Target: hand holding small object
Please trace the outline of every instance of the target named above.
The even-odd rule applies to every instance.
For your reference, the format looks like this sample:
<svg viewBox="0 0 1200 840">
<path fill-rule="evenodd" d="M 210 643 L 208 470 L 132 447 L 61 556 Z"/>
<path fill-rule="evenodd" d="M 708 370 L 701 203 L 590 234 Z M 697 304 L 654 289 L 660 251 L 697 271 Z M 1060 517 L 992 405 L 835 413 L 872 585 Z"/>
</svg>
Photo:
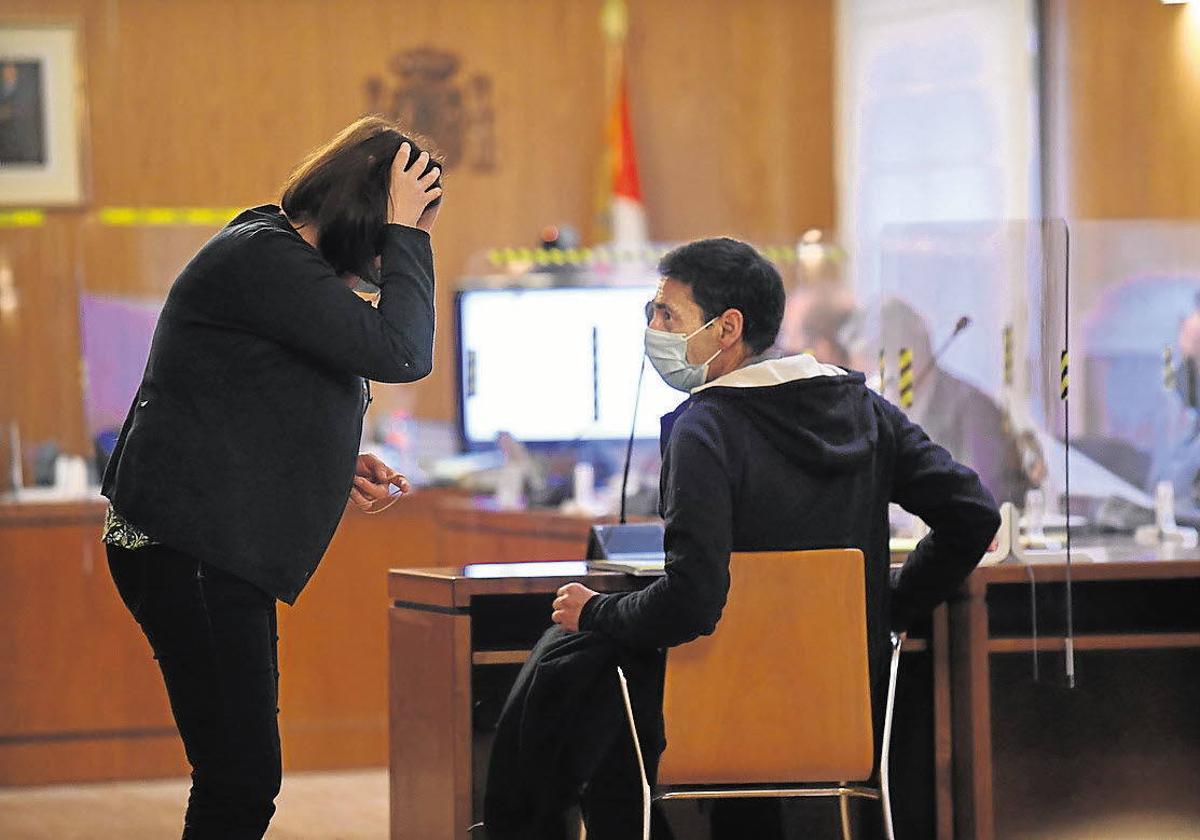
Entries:
<svg viewBox="0 0 1200 840">
<path fill-rule="evenodd" d="M 375 456 L 368 454 L 359 454 L 357 462 L 350 498 L 361 511 L 370 514 L 376 514 L 385 510 L 401 497 L 411 491 L 411 485 L 407 478 L 390 468 Z M 397 487 L 397 492 L 391 492 L 391 486 Z M 385 502 L 382 506 L 375 507 L 380 502 Z"/>
</svg>

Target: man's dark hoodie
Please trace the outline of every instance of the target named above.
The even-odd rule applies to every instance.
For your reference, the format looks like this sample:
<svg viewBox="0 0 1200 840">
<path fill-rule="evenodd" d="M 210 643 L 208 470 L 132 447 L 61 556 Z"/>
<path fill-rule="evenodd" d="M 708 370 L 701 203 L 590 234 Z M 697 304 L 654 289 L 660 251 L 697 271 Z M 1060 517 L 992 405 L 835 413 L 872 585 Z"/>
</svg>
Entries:
<svg viewBox="0 0 1200 840">
<path fill-rule="evenodd" d="M 715 631 L 729 588 L 728 560 L 731 552 L 856 547 L 866 557 L 867 617 L 873 680 L 878 700 L 889 650 L 888 628 L 905 628 L 913 618 L 947 598 L 976 565 L 1000 526 L 995 503 L 974 472 L 954 460 L 896 407 L 866 387 L 863 375 L 820 364 L 808 354 L 752 364 L 704 385 L 663 421 L 662 511 L 665 521 L 666 575 L 639 592 L 599 595 L 587 601 L 579 629 L 594 631 L 634 648 L 674 646 Z M 889 578 L 888 502 L 896 502 L 931 527 L 899 572 Z"/>
<path fill-rule="evenodd" d="M 728 591 L 730 552 L 858 546 L 866 557 L 867 604 L 877 731 L 886 681 L 889 625 L 900 627 L 947 596 L 975 566 L 1000 524 L 995 504 L 973 471 L 956 463 L 895 407 L 865 387 L 863 375 L 823 365 L 806 355 L 752 364 L 701 387 L 675 412 L 663 419 L 661 485 L 665 523 L 666 574 L 640 592 L 596 595 L 585 604 L 576 635 L 556 627 L 547 632 L 522 669 L 496 729 L 484 809 L 490 838 L 565 838 L 561 814 L 577 788 L 590 779 L 582 799 L 590 837 L 635 837 L 640 825 L 640 788 L 626 748 L 618 747 L 623 711 L 616 698 L 615 664 L 622 663 L 628 674 L 652 785 L 661 748 L 661 659 L 655 649 L 681 644 L 716 629 Z M 889 586 L 888 501 L 896 501 L 932 527 Z"/>
</svg>

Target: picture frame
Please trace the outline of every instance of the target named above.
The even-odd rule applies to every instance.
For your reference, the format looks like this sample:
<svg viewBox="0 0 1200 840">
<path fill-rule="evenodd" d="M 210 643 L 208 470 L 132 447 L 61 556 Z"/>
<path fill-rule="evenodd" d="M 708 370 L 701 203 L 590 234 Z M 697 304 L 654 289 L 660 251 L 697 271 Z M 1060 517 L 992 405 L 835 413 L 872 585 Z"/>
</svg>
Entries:
<svg viewBox="0 0 1200 840">
<path fill-rule="evenodd" d="M 25 207 L 70 206 L 82 204 L 86 195 L 84 179 L 84 108 L 80 28 L 72 22 L 33 22 L 0 20 L 0 205 Z"/>
</svg>

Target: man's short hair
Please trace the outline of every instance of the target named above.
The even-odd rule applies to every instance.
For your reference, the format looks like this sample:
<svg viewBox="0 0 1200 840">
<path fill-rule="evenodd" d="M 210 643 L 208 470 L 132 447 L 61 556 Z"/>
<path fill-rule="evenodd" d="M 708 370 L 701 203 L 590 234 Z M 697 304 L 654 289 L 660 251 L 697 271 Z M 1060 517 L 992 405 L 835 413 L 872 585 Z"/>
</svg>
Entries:
<svg viewBox="0 0 1200 840">
<path fill-rule="evenodd" d="M 785 295 L 781 278 L 775 267 L 748 244 L 726 237 L 694 241 L 672 250 L 659 263 L 660 274 L 689 286 L 693 300 L 700 306 L 706 322 L 732 308 L 741 311 L 743 318 L 743 340 L 754 354 L 760 354 L 773 344 L 779 332 L 785 305 Z"/>
</svg>

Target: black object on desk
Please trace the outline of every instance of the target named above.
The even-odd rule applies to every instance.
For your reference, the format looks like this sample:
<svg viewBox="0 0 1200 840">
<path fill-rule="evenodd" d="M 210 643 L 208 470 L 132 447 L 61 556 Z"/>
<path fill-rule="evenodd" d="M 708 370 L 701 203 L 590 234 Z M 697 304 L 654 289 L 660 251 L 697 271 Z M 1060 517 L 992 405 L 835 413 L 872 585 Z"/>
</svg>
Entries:
<svg viewBox="0 0 1200 840">
<path fill-rule="evenodd" d="M 586 555 L 590 567 L 641 575 L 661 575 L 666 556 L 663 547 L 664 525 L 660 522 L 642 523 L 600 524 L 591 526 Z"/>
</svg>

